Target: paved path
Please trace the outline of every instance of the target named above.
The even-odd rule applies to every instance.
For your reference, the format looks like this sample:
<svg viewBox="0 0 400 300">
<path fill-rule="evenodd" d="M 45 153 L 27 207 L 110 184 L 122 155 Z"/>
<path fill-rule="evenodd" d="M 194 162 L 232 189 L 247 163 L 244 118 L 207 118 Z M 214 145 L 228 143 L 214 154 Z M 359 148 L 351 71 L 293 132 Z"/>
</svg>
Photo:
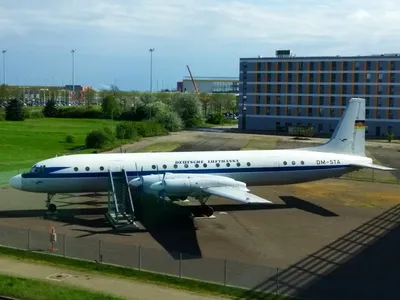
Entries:
<svg viewBox="0 0 400 300">
<path fill-rule="evenodd" d="M 167 300 L 171 299 L 178 300 L 223 300 L 224 298 L 193 293 L 155 285 L 131 280 L 106 276 L 102 276 L 97 274 L 81 272 L 42 264 L 37 264 L 16 260 L 6 257 L 0 257 L 0 273 L 12 276 L 62 282 L 66 284 L 88 289 L 93 291 L 102 292 L 128 299 L 143 300 L 147 300 L 162 299 Z M 62 276 L 57 278 L 57 274 Z"/>
</svg>

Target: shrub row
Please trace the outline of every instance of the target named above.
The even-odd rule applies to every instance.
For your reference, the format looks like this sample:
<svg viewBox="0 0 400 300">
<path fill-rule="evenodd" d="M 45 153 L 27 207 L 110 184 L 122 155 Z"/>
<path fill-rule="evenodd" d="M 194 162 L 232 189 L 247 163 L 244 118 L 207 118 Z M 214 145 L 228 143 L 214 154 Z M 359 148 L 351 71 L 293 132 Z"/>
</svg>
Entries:
<svg viewBox="0 0 400 300">
<path fill-rule="evenodd" d="M 157 122 L 153 121 L 142 121 L 140 122 L 125 122 L 119 123 L 116 127 L 115 131 L 111 130 L 108 126 L 101 129 L 94 130 L 88 133 L 85 144 L 87 148 L 102 149 L 111 147 L 115 146 L 117 140 L 128 140 L 133 141 L 143 137 L 159 136 L 169 134 L 165 127 L 161 124 Z"/>
</svg>

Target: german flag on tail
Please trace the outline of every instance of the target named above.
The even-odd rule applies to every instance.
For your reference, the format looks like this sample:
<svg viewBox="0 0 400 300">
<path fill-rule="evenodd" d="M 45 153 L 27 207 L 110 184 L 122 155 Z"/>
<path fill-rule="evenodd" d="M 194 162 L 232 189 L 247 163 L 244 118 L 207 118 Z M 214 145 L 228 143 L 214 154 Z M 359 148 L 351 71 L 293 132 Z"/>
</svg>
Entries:
<svg viewBox="0 0 400 300">
<path fill-rule="evenodd" d="M 366 120 L 356 120 L 354 125 L 355 129 L 365 129 L 366 126 L 365 121 Z"/>
</svg>

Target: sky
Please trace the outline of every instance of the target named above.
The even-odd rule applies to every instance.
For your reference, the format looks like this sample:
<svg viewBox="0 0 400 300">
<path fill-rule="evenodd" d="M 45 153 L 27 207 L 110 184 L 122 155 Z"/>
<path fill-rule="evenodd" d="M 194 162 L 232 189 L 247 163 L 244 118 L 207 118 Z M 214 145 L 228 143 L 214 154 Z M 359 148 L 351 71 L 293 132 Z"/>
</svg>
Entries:
<svg viewBox="0 0 400 300">
<path fill-rule="evenodd" d="M 43 0 L 0 0 L 0 49 L 5 49 L 6 83 L 22 85 L 63 85 L 72 83 L 72 49 L 75 49 L 75 84 L 86 85 L 99 89 L 115 84 L 122 90 L 150 90 L 150 48 L 154 48 L 153 57 L 153 90 L 169 88 L 176 88 L 176 82 L 189 75 L 186 66 L 190 66 L 193 76 L 219 76 L 238 77 L 240 57 L 274 56 L 276 49 L 289 49 L 298 56 L 327 55 L 362 55 L 399 52 L 398 43 L 400 36 L 400 6 L 397 0 L 288 0 L 284 1 L 272 0 L 129 0 L 71 0 L 65 1 Z M 1 82 L 4 83 L 3 60 L 1 60 Z"/>
</svg>

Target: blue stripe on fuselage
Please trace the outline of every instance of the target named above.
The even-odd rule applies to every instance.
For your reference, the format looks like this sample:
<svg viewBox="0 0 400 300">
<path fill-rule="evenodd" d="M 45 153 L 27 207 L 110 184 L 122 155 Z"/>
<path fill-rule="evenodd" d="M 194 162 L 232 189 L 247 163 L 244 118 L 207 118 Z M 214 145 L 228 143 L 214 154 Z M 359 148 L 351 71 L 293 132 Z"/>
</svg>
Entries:
<svg viewBox="0 0 400 300">
<path fill-rule="evenodd" d="M 226 168 L 219 168 L 187 169 L 182 170 L 172 169 L 162 169 L 158 171 L 161 174 L 165 172 L 169 173 L 182 174 L 188 173 L 193 174 L 205 174 L 228 173 L 259 173 L 264 172 L 301 171 L 324 170 L 346 168 L 351 167 L 348 165 L 320 165 L 316 166 L 292 166 L 270 167 L 266 167 Z M 54 173 L 56 168 L 57 171 L 65 169 L 70 167 L 53 167 L 51 172 L 35 173 L 27 173 L 23 174 L 23 178 L 83 178 L 104 177 L 108 177 L 109 175 L 108 171 L 98 172 L 89 172 Z M 146 175 L 157 174 L 156 170 L 149 170 L 147 171 L 126 171 L 128 177 L 134 177 L 138 175 L 144 176 Z M 121 172 L 113 172 L 113 174 L 118 174 Z"/>
</svg>

